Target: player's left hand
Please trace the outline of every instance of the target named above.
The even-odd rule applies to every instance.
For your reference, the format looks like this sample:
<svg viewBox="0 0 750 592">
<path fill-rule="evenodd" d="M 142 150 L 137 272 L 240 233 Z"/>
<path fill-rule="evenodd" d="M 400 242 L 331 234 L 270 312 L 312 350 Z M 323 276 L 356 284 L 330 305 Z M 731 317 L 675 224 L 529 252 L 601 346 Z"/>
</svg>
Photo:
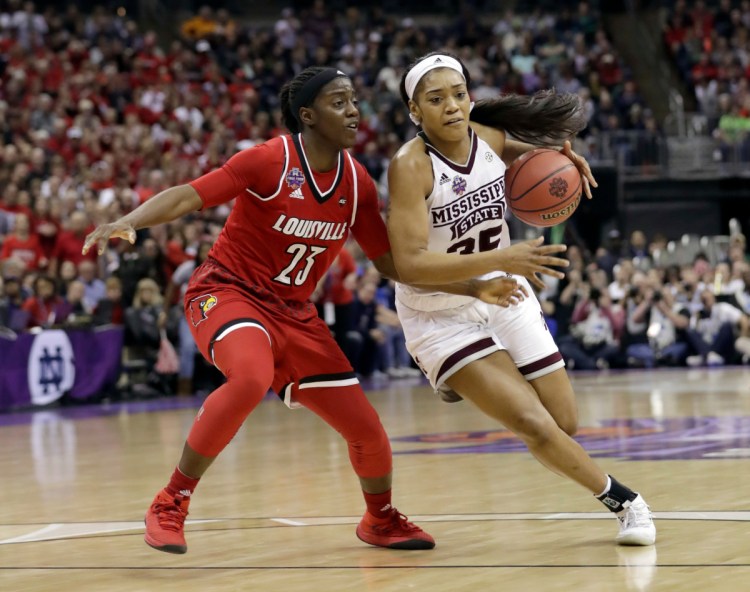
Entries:
<svg viewBox="0 0 750 592">
<path fill-rule="evenodd" d="M 592 199 L 591 187 L 598 188 L 598 184 L 593 176 L 591 169 L 586 159 L 572 150 L 572 146 L 570 141 L 566 140 L 564 144 L 561 152 L 567 156 L 575 165 L 581 175 L 583 184 L 584 191 L 588 199 Z"/>
<path fill-rule="evenodd" d="M 506 308 L 519 303 L 529 296 L 526 288 L 514 279 L 505 277 L 500 277 L 487 280 L 475 280 L 476 284 L 474 292 L 474 296 L 478 299 L 489 304 L 501 306 Z"/>
</svg>

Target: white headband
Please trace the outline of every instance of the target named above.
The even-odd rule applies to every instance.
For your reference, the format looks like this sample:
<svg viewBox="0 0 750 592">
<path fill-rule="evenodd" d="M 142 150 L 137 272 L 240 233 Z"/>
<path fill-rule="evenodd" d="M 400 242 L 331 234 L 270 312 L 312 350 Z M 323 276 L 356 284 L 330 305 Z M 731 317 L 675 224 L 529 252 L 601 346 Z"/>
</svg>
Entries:
<svg viewBox="0 0 750 592">
<path fill-rule="evenodd" d="M 419 62 L 410 70 L 405 79 L 405 88 L 408 98 L 412 99 L 416 87 L 423 76 L 428 72 L 434 69 L 444 67 L 452 69 L 458 72 L 465 79 L 462 66 L 459 61 L 452 57 L 445 55 L 434 55 Z"/>
</svg>

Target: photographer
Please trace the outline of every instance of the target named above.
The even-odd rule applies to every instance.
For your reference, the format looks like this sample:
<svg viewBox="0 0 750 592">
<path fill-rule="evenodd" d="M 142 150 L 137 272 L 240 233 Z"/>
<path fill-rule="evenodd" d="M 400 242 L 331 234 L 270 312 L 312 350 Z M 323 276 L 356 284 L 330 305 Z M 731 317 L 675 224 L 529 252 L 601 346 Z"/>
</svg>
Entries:
<svg viewBox="0 0 750 592">
<path fill-rule="evenodd" d="M 689 348 L 685 332 L 689 324 L 690 314 L 686 306 L 676 302 L 671 290 L 664 286 L 659 285 L 655 287 L 642 286 L 642 299 L 633 311 L 632 322 L 639 327 L 645 323 L 645 339 L 637 343 L 632 343 L 626 347 L 627 366 L 652 368 L 656 365 L 668 365 L 672 366 L 684 364 Z"/>
<path fill-rule="evenodd" d="M 624 322 L 622 311 L 619 307 L 613 307 L 608 292 L 584 284 L 583 295 L 575 307 L 572 317 L 571 334 L 560 339 L 558 343 L 559 349 L 569 368 L 588 370 L 608 368 L 615 363 L 620 351 L 618 341 Z"/>
<path fill-rule="evenodd" d="M 750 317 L 734 306 L 726 302 L 717 302 L 715 293 L 709 289 L 705 289 L 701 292 L 700 297 L 703 308 L 692 316 L 687 334 L 687 338 L 695 354 L 687 357 L 687 365 L 692 366 L 708 365 L 713 366 L 719 366 L 741 359 L 735 345 L 739 338 L 750 337 Z"/>
</svg>

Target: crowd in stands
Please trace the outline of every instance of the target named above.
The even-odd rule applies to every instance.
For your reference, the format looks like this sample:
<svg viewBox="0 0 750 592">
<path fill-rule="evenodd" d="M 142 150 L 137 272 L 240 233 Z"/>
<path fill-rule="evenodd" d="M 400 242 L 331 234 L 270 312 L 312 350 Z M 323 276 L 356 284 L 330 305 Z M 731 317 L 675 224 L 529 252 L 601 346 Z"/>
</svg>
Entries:
<svg viewBox="0 0 750 592">
<path fill-rule="evenodd" d="M 1 278 L 0 324 L 13 331 L 64 325 L 123 324 L 128 345 L 147 349 L 153 360 L 163 330 L 179 349 L 181 390 L 189 392 L 197 353 L 181 318 L 180 301 L 188 276 L 220 232 L 230 206 L 214 208 L 138 234 L 136 245 L 117 240 L 104 255 L 81 254 L 84 238 L 98 223 L 115 219 L 167 187 L 189 181 L 217 167 L 237 151 L 283 133 L 277 97 L 282 84 L 308 65 L 334 65 L 353 77 L 362 116 L 355 154 L 377 182 L 384 208 L 388 197 L 384 176 L 390 155 L 416 132 L 398 95 L 400 74 L 415 57 L 441 47 L 460 55 L 472 74 L 474 99 L 510 92 L 529 93 L 548 87 L 581 95 L 589 122 L 584 138 L 605 131 L 648 129 L 656 124 L 588 1 L 555 12 L 508 13 L 489 26 L 468 8 L 446 25 L 425 25 L 352 6 L 335 15 L 319 0 L 300 15 L 287 8 L 271 27 L 262 27 L 206 6 L 182 24 L 178 39 L 163 49 L 156 31 L 143 30 L 126 15 L 100 7 L 85 15 L 73 4 L 36 9 L 33 2 L 0 1 L 0 252 Z M 650 308 L 638 305 L 658 291 L 684 303 L 683 285 L 691 284 L 690 314 L 698 314 L 704 286 L 714 286 L 718 269 L 671 272 L 634 265 L 629 254 L 611 250 L 603 267 L 600 258 L 575 260 L 568 280 L 543 295 L 545 310 L 576 367 L 587 367 L 593 344 L 584 338 L 596 317 L 613 318 L 605 340 L 619 352 L 593 355 L 595 366 L 625 364 L 638 355 L 627 347 L 648 342 Z M 394 313 L 393 286 L 378 277 L 355 252 L 344 254 L 316 295 L 320 310 L 355 367 L 363 374 L 415 375 Z M 733 285 L 746 297 L 750 279 L 734 251 L 727 254 Z M 728 351 L 690 351 L 709 361 L 734 360 Z M 748 313 L 748 298 L 734 303 Z M 624 296 L 609 286 L 612 281 L 621 284 Z M 616 315 L 600 312 L 619 305 Z"/>
<path fill-rule="evenodd" d="M 664 40 L 683 78 L 694 92 L 698 109 L 707 119 L 709 129 L 719 141 L 722 159 L 727 161 L 736 149 L 741 162 L 750 160 L 750 76 L 750 0 L 719 0 L 713 4 L 698 0 L 689 3 L 685 0 L 676 0 L 667 12 L 664 33 Z"/>
<path fill-rule="evenodd" d="M 569 267 L 565 278 L 557 286 L 553 280 L 540 298 L 550 328 L 569 367 L 583 369 L 670 366 L 694 366 L 750 363 L 750 263 L 745 236 L 739 233 L 732 235 L 726 249 L 719 252 L 713 262 L 704 252 L 698 251 L 689 263 L 660 265 L 668 242 L 663 235 L 648 238 L 641 232 L 635 230 L 626 242 L 614 231 L 606 243 L 590 255 L 575 245 L 568 248 Z"/>
</svg>

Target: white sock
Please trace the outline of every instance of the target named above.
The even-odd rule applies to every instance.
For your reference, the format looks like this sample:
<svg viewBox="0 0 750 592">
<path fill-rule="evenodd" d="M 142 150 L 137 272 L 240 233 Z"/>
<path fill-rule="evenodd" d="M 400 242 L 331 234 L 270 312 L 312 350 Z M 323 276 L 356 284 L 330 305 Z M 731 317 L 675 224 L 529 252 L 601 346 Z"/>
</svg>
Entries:
<svg viewBox="0 0 750 592">
<path fill-rule="evenodd" d="M 600 494 L 596 495 L 595 496 L 595 497 L 600 498 L 609 492 L 609 491 L 611 487 L 611 478 L 608 474 L 607 477 L 607 481 L 604 489 Z"/>
</svg>

